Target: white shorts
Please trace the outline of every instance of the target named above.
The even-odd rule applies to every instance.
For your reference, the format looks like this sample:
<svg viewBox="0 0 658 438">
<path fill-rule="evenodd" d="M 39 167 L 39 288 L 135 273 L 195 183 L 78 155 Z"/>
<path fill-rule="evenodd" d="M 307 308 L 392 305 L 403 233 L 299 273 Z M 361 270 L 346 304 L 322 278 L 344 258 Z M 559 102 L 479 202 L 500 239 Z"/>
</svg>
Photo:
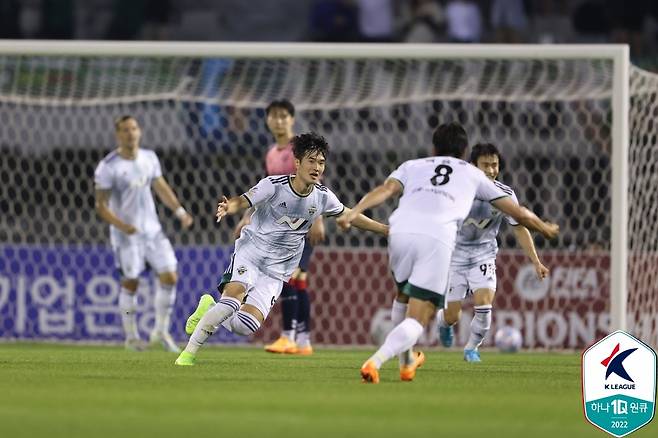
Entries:
<svg viewBox="0 0 658 438">
<path fill-rule="evenodd" d="M 236 252 L 233 254 L 232 259 L 220 282 L 220 289 L 224 285 L 230 282 L 238 282 L 244 285 L 246 290 L 246 295 L 243 300 L 243 304 L 248 304 L 257 308 L 262 314 L 265 320 L 282 291 L 283 281 L 269 276 L 264 273 L 249 259 Z"/>
<path fill-rule="evenodd" d="M 458 266 L 451 266 L 450 281 L 450 289 L 447 296 L 446 302 L 454 302 L 463 300 L 467 295 L 478 289 L 489 289 L 495 292 L 497 283 L 495 258 L 493 258 L 474 265 Z"/>
<path fill-rule="evenodd" d="M 431 301 L 438 306 L 443 306 L 443 298 L 448 289 L 451 249 L 444 243 L 429 236 L 418 234 L 397 233 L 389 236 L 389 264 L 398 285 L 408 283 L 413 292 L 408 294 L 407 286 L 402 287 L 403 292 L 411 296 Z"/>
<path fill-rule="evenodd" d="M 145 269 L 147 264 L 158 274 L 169 272 L 176 272 L 177 268 L 177 261 L 174 250 L 169 240 L 163 233 L 160 233 L 151 239 L 141 238 L 135 239 L 113 247 L 115 258 L 115 262 L 124 277 L 130 279 L 136 279 Z"/>
</svg>

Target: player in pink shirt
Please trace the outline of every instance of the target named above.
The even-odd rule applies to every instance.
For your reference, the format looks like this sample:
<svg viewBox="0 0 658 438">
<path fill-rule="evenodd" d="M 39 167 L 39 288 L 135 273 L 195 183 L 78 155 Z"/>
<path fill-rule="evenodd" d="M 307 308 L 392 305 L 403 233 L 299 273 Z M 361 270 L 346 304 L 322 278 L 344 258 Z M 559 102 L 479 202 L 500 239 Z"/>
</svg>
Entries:
<svg viewBox="0 0 658 438">
<path fill-rule="evenodd" d="M 307 272 L 314 245 L 321 243 L 325 238 L 325 229 L 321 215 L 312 226 L 307 236 L 301 261 L 288 283 L 284 284 L 280 297 L 282 307 L 283 329 L 281 336 L 273 343 L 265 346 L 266 351 L 274 353 L 309 355 L 313 352 L 310 340 L 310 302 L 307 290 Z M 272 101 L 266 109 L 267 123 L 268 128 L 275 137 L 275 142 L 269 149 L 266 155 L 265 163 L 267 175 L 287 175 L 296 173 L 292 148 L 290 142 L 294 135 L 293 129 L 295 109 L 292 103 L 285 99 Z M 239 237 L 242 227 L 249 223 L 252 211 L 248 211 L 237 226 L 235 232 L 235 238 Z"/>
</svg>

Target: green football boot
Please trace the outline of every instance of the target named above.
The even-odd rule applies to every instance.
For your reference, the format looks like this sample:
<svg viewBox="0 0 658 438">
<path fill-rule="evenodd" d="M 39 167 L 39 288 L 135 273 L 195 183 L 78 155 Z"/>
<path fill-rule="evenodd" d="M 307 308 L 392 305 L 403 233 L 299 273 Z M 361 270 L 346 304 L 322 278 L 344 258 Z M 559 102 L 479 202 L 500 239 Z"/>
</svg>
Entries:
<svg viewBox="0 0 658 438">
<path fill-rule="evenodd" d="M 195 359 L 196 359 L 195 355 L 185 351 L 182 351 L 178 357 L 175 361 L 175 365 L 182 366 L 193 366 L 195 363 Z"/>
<path fill-rule="evenodd" d="M 188 318 L 186 322 L 185 328 L 185 332 L 189 335 L 193 333 L 196 327 L 200 320 L 210 308 L 216 304 L 212 296 L 208 294 L 205 294 L 201 296 L 198 306 L 195 311 Z"/>
</svg>

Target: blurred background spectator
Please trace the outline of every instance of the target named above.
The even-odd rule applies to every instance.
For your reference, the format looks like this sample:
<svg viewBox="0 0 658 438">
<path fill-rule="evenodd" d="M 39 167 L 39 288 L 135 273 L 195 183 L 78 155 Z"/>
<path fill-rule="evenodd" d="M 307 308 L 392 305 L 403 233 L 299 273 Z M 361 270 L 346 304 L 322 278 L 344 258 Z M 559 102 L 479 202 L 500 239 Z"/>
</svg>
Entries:
<svg viewBox="0 0 658 438">
<path fill-rule="evenodd" d="M 400 10 L 397 12 L 401 22 L 400 31 L 400 39 L 402 42 L 415 43 L 430 43 L 442 41 L 442 36 L 444 31 L 445 15 L 442 5 L 436 0 L 411 0 L 407 2 L 400 2 Z"/>
<path fill-rule="evenodd" d="M 494 38 L 496 42 L 505 43 L 518 43 L 523 42 L 523 36 L 528 24 L 528 19 L 524 0 L 493 0 L 491 11 L 491 24 L 494 34 Z"/>
<path fill-rule="evenodd" d="M 347 42 L 356 41 L 358 33 L 358 10 L 355 4 L 350 0 L 314 0 L 310 14 L 309 33 L 311 40 L 319 42 Z"/>
<path fill-rule="evenodd" d="M 393 23 L 394 19 L 393 0 L 358 0 L 359 18 L 359 30 L 361 37 L 364 42 L 394 42 Z"/>
<path fill-rule="evenodd" d="M 452 0 L 447 2 L 446 11 L 447 32 L 449 41 L 459 43 L 475 43 L 481 40 L 483 30 L 482 25 L 482 17 L 480 5 L 473 0 Z"/>
<path fill-rule="evenodd" d="M 658 64 L 658 1 L 650 0 L 279 0 L 95 0 L 0 0 L 0 38 L 13 38 L 156 40 L 249 41 L 389 42 L 580 43 L 630 43 L 634 61 L 647 69 Z"/>
</svg>

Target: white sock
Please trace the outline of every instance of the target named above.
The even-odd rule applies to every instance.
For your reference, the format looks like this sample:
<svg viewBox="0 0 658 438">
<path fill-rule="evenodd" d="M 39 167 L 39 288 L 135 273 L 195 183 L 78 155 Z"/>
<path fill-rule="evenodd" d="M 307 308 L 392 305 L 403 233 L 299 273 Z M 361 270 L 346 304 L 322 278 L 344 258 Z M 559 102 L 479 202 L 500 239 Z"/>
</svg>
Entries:
<svg viewBox="0 0 658 438">
<path fill-rule="evenodd" d="M 305 347 L 310 346 L 310 332 L 299 332 L 301 333 L 297 333 L 296 340 L 298 347 Z"/>
<path fill-rule="evenodd" d="M 235 318 L 237 314 L 234 314 L 228 318 L 221 323 L 222 326 L 227 330 L 232 333 L 233 331 L 232 325 L 231 325 L 234 318 Z"/>
<path fill-rule="evenodd" d="M 378 369 L 384 363 L 396 355 L 404 351 L 408 350 L 416 344 L 423 331 L 423 327 L 419 322 L 412 318 L 407 318 L 394 328 L 388 335 L 384 343 L 374 355 L 368 360 L 372 360 Z"/>
<path fill-rule="evenodd" d="M 127 340 L 132 340 L 139 339 L 136 320 L 136 307 L 137 301 L 136 292 L 132 292 L 122 286 L 119 297 L 119 309 L 120 311 L 123 329 Z"/>
<path fill-rule="evenodd" d="M 444 316 L 444 309 L 439 309 L 436 314 L 436 323 L 437 323 L 439 327 L 441 327 L 445 328 L 450 327 L 450 324 L 447 324 L 447 323 Z"/>
<path fill-rule="evenodd" d="M 155 298 L 154 302 L 155 312 L 155 326 L 154 331 L 159 334 L 169 333 L 170 319 L 176 295 L 176 284 L 167 285 L 169 284 L 163 284 L 157 281 Z"/>
<path fill-rule="evenodd" d="M 201 319 L 197 325 L 186 346 L 185 351 L 195 355 L 199 348 L 203 345 L 210 335 L 214 333 L 222 322 L 229 318 L 234 314 L 238 312 L 241 302 L 233 297 L 226 297 L 219 300 Z"/>
<path fill-rule="evenodd" d="M 261 324 L 256 317 L 247 312 L 240 310 L 231 318 L 231 331 L 234 333 L 245 336 L 248 336 L 254 333 L 259 329 Z"/>
<path fill-rule="evenodd" d="M 482 343 L 491 326 L 492 316 L 492 305 L 482 305 L 480 306 L 474 306 L 474 316 L 471 323 L 469 340 L 465 346 L 465 350 L 470 350 L 477 349 Z"/>
<path fill-rule="evenodd" d="M 292 341 L 293 341 L 295 340 L 295 336 L 296 330 L 284 330 L 286 331 L 282 331 L 282 335 Z"/>
<path fill-rule="evenodd" d="M 391 310 L 391 320 L 396 326 L 399 324 L 405 319 L 408 306 L 408 304 L 399 302 L 396 300 L 394 300 Z"/>
<path fill-rule="evenodd" d="M 391 312 L 391 321 L 397 326 L 405 319 L 408 306 L 408 304 L 404 303 L 394 300 L 392 305 Z M 413 363 L 413 351 L 414 350 L 410 349 L 403 352 L 398 355 L 399 361 L 400 366 L 405 366 Z"/>
</svg>

